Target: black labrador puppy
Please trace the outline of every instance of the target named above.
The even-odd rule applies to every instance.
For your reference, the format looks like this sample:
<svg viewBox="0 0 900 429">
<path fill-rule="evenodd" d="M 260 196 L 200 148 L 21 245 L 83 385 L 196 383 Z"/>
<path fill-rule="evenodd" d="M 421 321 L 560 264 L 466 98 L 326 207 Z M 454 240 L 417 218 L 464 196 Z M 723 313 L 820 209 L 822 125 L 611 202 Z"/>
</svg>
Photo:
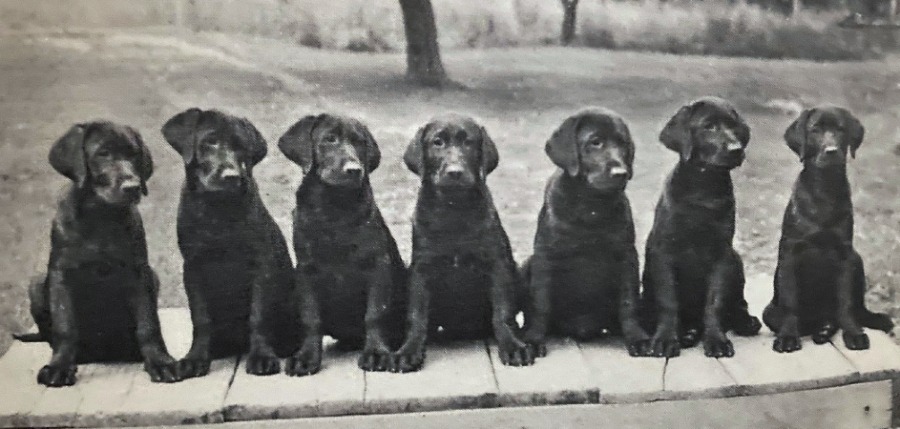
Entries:
<svg viewBox="0 0 900 429">
<path fill-rule="evenodd" d="M 301 349 L 288 366 L 287 372 L 292 375 L 304 375 L 316 372 L 320 366 L 323 334 L 331 335 L 347 348 L 364 347 L 358 363 L 361 369 L 369 371 L 388 370 L 390 355 L 402 339 L 405 310 L 403 302 L 406 298 L 406 269 L 393 238 L 375 202 L 368 177 L 380 164 L 380 150 L 368 128 L 356 119 L 327 114 L 306 116 L 292 126 L 279 140 L 279 147 L 286 157 L 301 166 L 305 174 L 296 194 L 296 209 L 294 213 L 294 246 L 297 257 L 296 280 L 301 300 L 300 311 L 305 332 Z"/>
<path fill-rule="evenodd" d="M 788 145 L 800 158 L 803 168 L 797 179 L 784 216 L 774 286 L 774 298 L 762 314 L 766 325 L 777 335 L 772 348 L 779 352 L 792 352 L 801 349 L 800 335 L 811 335 L 816 345 L 829 342 L 839 327 L 843 332 L 843 340 L 849 350 L 869 349 L 869 340 L 862 326 L 888 331 L 894 327 L 888 315 L 870 312 L 864 305 L 866 283 L 862 259 L 853 246 L 853 211 L 850 187 L 846 173 L 847 154 L 853 157 L 863 141 L 864 129 L 858 119 L 846 109 L 834 106 L 821 106 L 804 111 L 787 129 L 784 136 Z"/>
<path fill-rule="evenodd" d="M 518 337 L 518 327 L 515 320 L 520 279 L 508 240 L 486 184 L 485 178 L 498 165 L 498 153 L 486 130 L 470 117 L 452 114 L 435 118 L 419 130 L 407 148 L 404 159 L 408 168 L 422 178 L 413 221 L 413 249 L 410 271 L 408 325 L 406 341 L 393 356 L 390 371 L 405 372 L 419 370 L 424 363 L 426 338 L 429 334 L 446 339 L 483 338 L 493 335 L 498 342 L 501 362 L 507 365 L 531 365 L 534 360 L 534 350 Z"/>
<path fill-rule="evenodd" d="M 31 312 L 39 330 L 37 334 L 17 336 L 22 341 L 48 341 L 53 349 L 51 361 L 38 372 L 38 383 L 53 387 L 72 385 L 76 380 L 77 363 L 119 361 L 142 361 L 153 382 L 174 382 L 181 379 L 176 360 L 169 355 L 162 339 L 157 312 L 158 279 L 148 262 L 145 234 L 137 204 L 147 192 L 146 182 L 154 171 L 151 154 L 138 133 L 133 128 L 103 121 L 76 124 L 52 146 L 49 156 L 51 166 L 74 182 L 62 197 L 52 224 L 50 257 L 47 276 L 30 285 Z"/>
<path fill-rule="evenodd" d="M 629 201 L 624 191 L 632 172 L 635 149 L 628 127 L 620 115 L 604 108 L 588 108 L 566 119 L 546 143 L 545 152 L 560 169 L 549 180 L 539 217 L 532 258 L 523 265 L 532 303 L 526 307 L 524 340 L 541 353 L 546 333 L 573 337 L 580 340 L 595 338 L 609 332 L 624 335 L 630 356 L 641 356 L 650 353 L 649 337 L 640 325 L 637 312 L 640 287 L 638 257 L 635 248 L 635 233 Z"/>
<path fill-rule="evenodd" d="M 278 227 L 264 206 L 252 175 L 252 169 L 267 153 L 266 141 L 249 121 L 219 111 L 191 108 L 172 117 L 161 129 L 168 143 L 182 155 L 185 166 L 185 183 L 182 189 L 177 222 L 178 243 L 184 260 L 184 281 L 193 323 L 193 342 L 188 354 L 180 361 L 180 369 L 186 378 L 208 374 L 211 359 L 249 352 L 246 371 L 259 376 L 280 372 L 279 356 L 287 356 L 299 340 L 294 311 L 290 302 L 293 291 L 291 262 L 286 242 Z"/>
<path fill-rule="evenodd" d="M 712 357 L 729 357 L 734 355 L 733 345 L 725 335 L 729 329 L 740 335 L 755 335 L 761 327 L 759 320 L 749 314 L 743 294 L 745 280 L 742 260 L 731 245 L 735 230 L 735 201 L 730 171 L 743 163 L 745 150 L 750 138 L 750 129 L 729 101 L 714 97 L 705 97 L 682 107 L 665 126 L 660 135 L 660 141 L 668 148 L 679 153 L 681 159 L 668 177 L 661 197 L 656 207 L 654 222 L 646 244 L 646 260 L 643 277 L 644 303 L 650 323 L 657 325 L 652 341 L 652 355 L 662 357 L 678 356 L 681 347 L 693 347 L 702 336 L 705 355 Z"/>
</svg>

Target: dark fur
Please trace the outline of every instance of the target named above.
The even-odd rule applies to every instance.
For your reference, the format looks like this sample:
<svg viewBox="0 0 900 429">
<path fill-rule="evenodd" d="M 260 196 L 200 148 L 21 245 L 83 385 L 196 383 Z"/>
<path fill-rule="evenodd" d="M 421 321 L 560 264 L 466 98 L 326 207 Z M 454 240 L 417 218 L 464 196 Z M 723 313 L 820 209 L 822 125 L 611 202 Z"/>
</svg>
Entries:
<svg viewBox="0 0 900 429">
<path fill-rule="evenodd" d="M 741 258 L 732 247 L 735 225 L 735 201 L 730 170 L 741 165 L 750 136 L 749 128 L 731 104 L 719 98 L 708 97 L 693 102 L 681 108 L 660 133 L 660 141 L 668 148 L 679 153 L 681 159 L 667 179 L 662 195 L 656 207 L 654 223 L 646 244 L 646 259 L 643 278 L 645 307 L 651 324 L 655 323 L 656 329 L 652 342 L 652 355 L 670 357 L 678 355 L 681 347 L 691 347 L 703 337 L 705 355 L 713 357 L 731 357 L 734 352 L 732 343 L 726 338 L 726 332 L 733 329 L 738 335 L 755 335 L 761 327 L 759 320 L 749 315 L 743 293 L 745 279 Z"/>
<path fill-rule="evenodd" d="M 797 179 L 784 216 L 774 286 L 774 297 L 763 314 L 765 323 L 777 336 L 772 348 L 779 352 L 791 352 L 801 349 L 800 336 L 813 334 L 814 343 L 820 344 L 830 341 L 839 326 L 843 331 L 843 339 L 848 349 L 857 350 L 869 348 L 869 340 L 862 326 L 888 331 L 894 328 L 889 316 L 871 312 L 863 305 L 866 286 L 863 261 L 853 246 L 853 211 L 850 188 L 846 172 L 847 153 L 853 156 L 863 140 L 864 129 L 858 120 L 847 109 L 831 106 L 820 106 L 806 111 L 784 132 L 787 145 L 800 157 L 803 168 Z"/>
<path fill-rule="evenodd" d="M 192 108 L 173 117 L 161 128 L 165 139 L 184 157 L 186 176 L 182 190 L 177 222 L 178 242 L 184 261 L 184 282 L 194 327 L 192 348 L 179 364 L 185 377 L 201 376 L 208 373 L 211 359 L 248 352 L 247 373 L 261 375 L 280 372 L 279 356 L 287 356 L 299 340 L 291 304 L 291 264 L 285 239 L 263 204 L 252 175 L 252 167 L 266 155 L 266 142 L 250 122 L 218 111 Z"/>
<path fill-rule="evenodd" d="M 294 246 L 297 257 L 296 282 L 300 292 L 300 311 L 305 332 L 302 349 L 289 361 L 287 372 L 292 375 L 304 375 L 316 372 L 320 368 L 323 333 L 353 348 L 363 346 L 359 367 L 368 371 L 383 371 L 388 369 L 390 353 L 402 341 L 406 293 L 406 270 L 394 240 L 375 202 L 368 176 L 378 167 L 380 156 L 378 145 L 365 125 L 354 119 L 324 114 L 304 117 L 290 128 L 279 140 L 279 147 L 286 156 L 303 168 L 305 175 L 296 193 L 297 205 L 294 214 Z"/>
<path fill-rule="evenodd" d="M 413 252 L 410 273 L 408 327 L 406 342 L 395 354 L 390 370 L 402 372 L 419 370 L 424 362 L 427 335 L 439 336 L 445 338 L 484 338 L 493 335 L 498 341 L 501 362 L 510 365 L 528 365 L 534 362 L 534 351 L 518 337 L 515 319 L 517 290 L 520 281 L 507 236 L 502 226 L 485 181 L 486 177 L 498 164 L 497 150 L 486 131 L 471 118 L 454 114 L 434 119 L 419 130 L 407 148 L 404 159 L 409 169 L 422 178 L 413 223 Z"/>
<path fill-rule="evenodd" d="M 38 373 L 38 382 L 53 387 L 75 384 L 77 363 L 104 361 L 142 361 L 153 382 L 174 382 L 180 380 L 176 361 L 168 354 L 161 335 L 157 311 L 158 278 L 148 263 L 145 235 L 137 205 L 141 194 L 147 194 L 146 182 L 154 171 L 152 159 L 138 132 L 129 127 L 106 122 L 92 122 L 74 126 L 52 146 L 49 157 L 51 166 L 74 182 L 61 199 L 52 225 L 50 257 L 47 276 L 37 280 L 30 287 L 31 311 L 39 330 L 38 334 L 17 337 L 29 341 L 48 341 L 53 349 L 51 361 Z"/>
<path fill-rule="evenodd" d="M 523 266 L 532 300 L 525 313 L 526 330 L 523 339 L 540 352 L 544 350 L 545 334 L 568 336 L 581 340 L 595 338 L 607 332 L 624 334 L 629 352 L 633 357 L 649 354 L 649 337 L 639 324 L 637 309 L 640 286 L 634 227 L 629 201 L 623 190 L 631 176 L 635 149 L 628 127 L 619 115 L 606 109 L 590 108 L 567 119 L 546 143 L 545 150 L 552 161 L 561 168 L 549 179 L 539 217 L 532 258 Z"/>
</svg>

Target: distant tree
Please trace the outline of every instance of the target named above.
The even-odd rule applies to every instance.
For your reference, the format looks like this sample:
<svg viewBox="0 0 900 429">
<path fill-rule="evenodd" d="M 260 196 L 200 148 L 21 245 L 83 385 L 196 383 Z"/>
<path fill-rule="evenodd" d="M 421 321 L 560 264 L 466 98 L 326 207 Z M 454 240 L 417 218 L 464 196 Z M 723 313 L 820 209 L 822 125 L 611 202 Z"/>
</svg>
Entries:
<svg viewBox="0 0 900 429">
<path fill-rule="evenodd" d="M 563 46 L 569 45 L 574 39 L 576 27 L 576 16 L 578 1 L 580 0 L 560 0 L 564 9 L 564 15 L 561 32 L 560 41 Z"/>
<path fill-rule="evenodd" d="M 399 0 L 403 17 L 407 47 L 407 77 L 418 84 L 429 86 L 440 87 L 450 83 L 442 64 L 437 37 L 437 31 L 432 4 L 430 0 Z"/>
</svg>

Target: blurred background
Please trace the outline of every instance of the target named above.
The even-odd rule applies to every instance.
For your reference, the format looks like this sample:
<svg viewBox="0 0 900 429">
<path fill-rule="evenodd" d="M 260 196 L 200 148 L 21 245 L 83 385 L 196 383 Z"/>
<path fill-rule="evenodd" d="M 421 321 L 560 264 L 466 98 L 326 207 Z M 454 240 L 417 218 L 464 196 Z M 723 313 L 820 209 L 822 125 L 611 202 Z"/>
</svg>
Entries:
<svg viewBox="0 0 900 429">
<path fill-rule="evenodd" d="M 754 296 L 770 297 L 782 214 L 800 165 L 781 135 L 802 109 L 827 102 L 850 107 L 866 126 L 866 140 L 849 169 L 856 214 L 855 244 L 866 263 L 870 308 L 888 312 L 900 323 L 900 93 L 900 32 L 891 25 L 897 7 L 889 0 L 764 0 L 760 1 L 474 0 L 0 0 L 0 354 L 9 346 L 9 333 L 31 329 L 26 290 L 30 278 L 47 268 L 50 223 L 64 179 L 46 163 L 50 145 L 74 123 L 103 118 L 137 127 L 157 161 L 148 196 L 141 204 L 152 265 L 162 278 L 161 305 L 185 306 L 175 228 L 178 194 L 184 174 L 180 156 L 165 143 L 158 129 L 171 116 L 191 106 L 220 109 L 249 118 L 269 141 L 269 155 L 254 171 L 266 205 L 288 238 L 295 191 L 302 175 L 272 144 L 292 123 L 307 114 L 329 111 L 358 117 L 369 126 L 384 152 L 382 165 L 371 177 L 377 201 L 407 261 L 410 253 L 410 219 L 419 182 L 400 161 L 404 148 L 419 127 L 438 112 L 455 111 L 473 115 L 485 125 L 500 151 L 500 167 L 487 179 L 519 262 L 530 254 L 544 183 L 555 168 L 543 153 L 544 142 L 564 119 L 586 105 L 603 105 L 624 115 L 638 144 L 634 178 L 628 186 L 641 254 L 663 179 L 678 157 L 658 144 L 659 129 L 680 106 L 703 95 L 719 95 L 735 103 L 753 130 L 746 163 L 734 172 L 738 208 L 736 247 L 744 260 Z M 886 25 L 856 28 L 837 25 L 853 12 Z"/>
</svg>

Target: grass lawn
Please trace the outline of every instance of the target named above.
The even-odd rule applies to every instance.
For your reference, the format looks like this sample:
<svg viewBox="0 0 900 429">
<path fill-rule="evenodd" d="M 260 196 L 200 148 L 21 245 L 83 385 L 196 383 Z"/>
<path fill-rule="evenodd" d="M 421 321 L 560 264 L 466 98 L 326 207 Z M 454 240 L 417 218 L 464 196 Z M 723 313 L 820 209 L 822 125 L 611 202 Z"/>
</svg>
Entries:
<svg viewBox="0 0 900 429">
<path fill-rule="evenodd" d="M 542 151 L 545 140 L 566 116 L 586 105 L 604 105 L 626 116 L 637 144 L 635 175 L 629 189 L 641 252 L 664 176 L 677 158 L 656 141 L 661 126 L 683 102 L 711 93 L 734 101 L 753 129 L 746 164 L 734 172 L 738 204 L 737 248 L 750 274 L 773 272 L 782 214 L 800 164 L 780 137 L 795 115 L 773 106 L 780 100 L 808 105 L 829 101 L 854 109 L 867 129 L 865 142 L 849 168 L 856 213 L 856 246 L 866 262 L 870 306 L 888 312 L 900 323 L 900 307 L 895 296 L 900 286 L 900 150 L 900 58 L 858 63 L 823 63 L 682 56 L 549 47 L 444 52 L 446 68 L 469 90 L 445 92 L 409 87 L 402 79 L 404 60 L 401 54 L 360 54 L 313 50 L 268 40 L 210 34 L 186 35 L 103 33 L 0 38 L 0 251 L 0 353 L 9 346 L 8 333 L 30 328 L 25 289 L 29 278 L 45 268 L 49 247 L 49 223 L 55 209 L 55 197 L 66 180 L 45 162 L 50 144 L 74 122 L 101 117 L 137 126 L 152 150 L 157 168 L 142 206 L 152 264 L 162 279 L 161 303 L 165 306 L 185 306 L 180 259 L 175 237 L 175 215 L 183 170 L 180 157 L 163 141 L 158 129 L 168 117 L 190 106 L 215 107 L 248 117 L 270 141 L 269 156 L 254 170 L 265 202 L 286 235 L 290 237 L 290 214 L 301 171 L 282 156 L 273 143 L 297 118 L 309 113 L 332 111 L 358 116 L 368 124 L 382 148 L 383 162 L 372 178 L 377 200 L 407 261 L 410 249 L 409 221 L 417 189 L 417 178 L 404 167 L 401 157 L 409 138 L 432 115 L 449 110 L 470 113 L 482 121 L 499 147 L 501 164 L 488 180 L 518 260 L 529 255 L 544 183 L 554 168 Z"/>
</svg>

